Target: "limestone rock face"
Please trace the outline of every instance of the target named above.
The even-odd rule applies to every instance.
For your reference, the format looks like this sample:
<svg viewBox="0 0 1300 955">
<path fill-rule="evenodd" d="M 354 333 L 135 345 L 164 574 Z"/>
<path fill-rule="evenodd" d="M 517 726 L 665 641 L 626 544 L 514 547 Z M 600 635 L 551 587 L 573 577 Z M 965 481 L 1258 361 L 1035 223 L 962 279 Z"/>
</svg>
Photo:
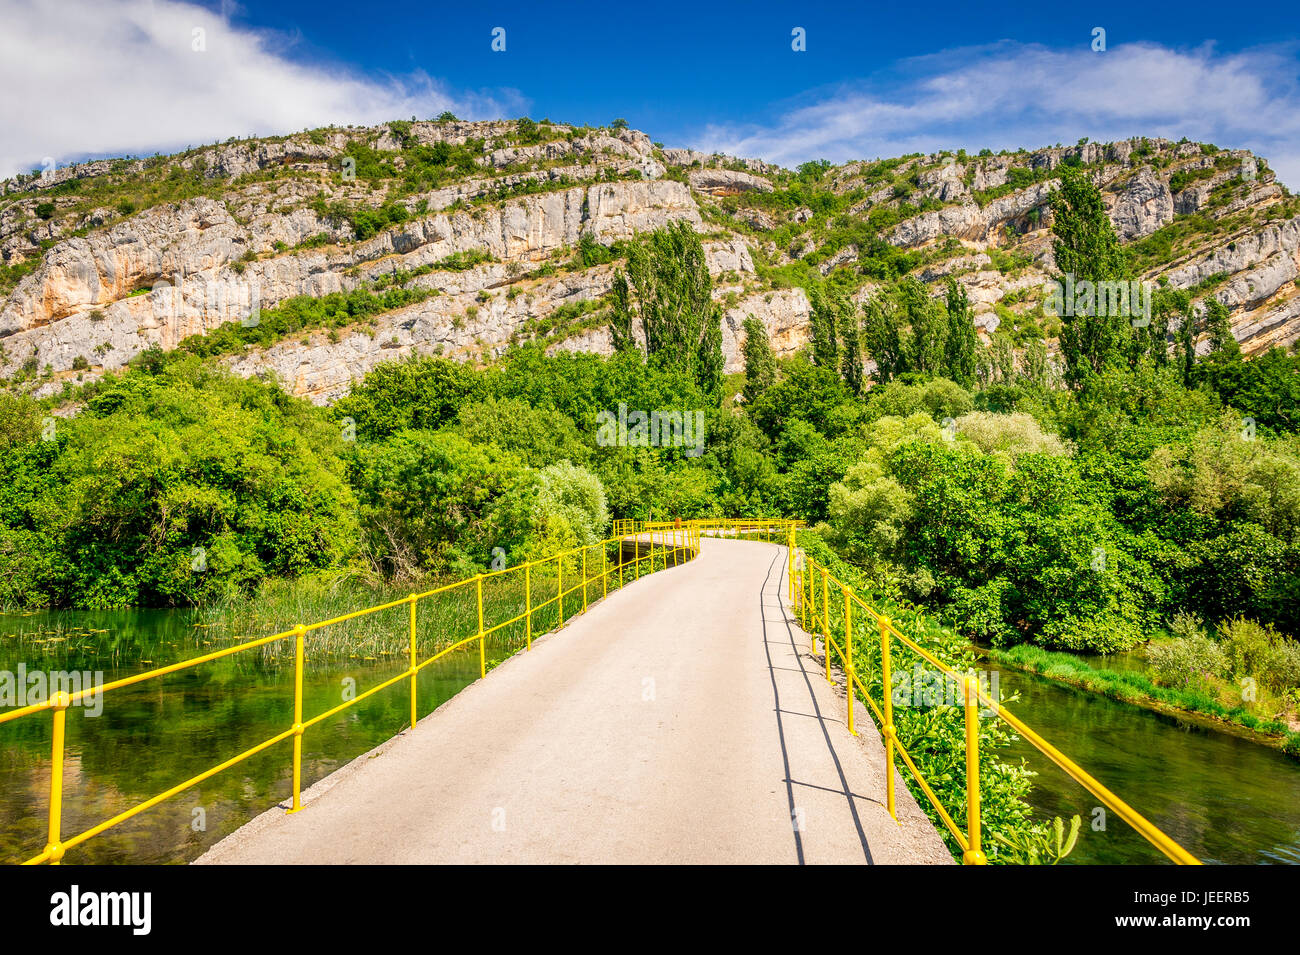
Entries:
<svg viewBox="0 0 1300 955">
<path fill-rule="evenodd" d="M 1235 275 L 1280 254 L 1294 258 L 1300 248 L 1300 216 L 1280 223 L 1266 227 L 1258 232 L 1236 236 L 1226 243 L 1184 265 L 1175 268 L 1165 273 L 1171 285 L 1177 288 L 1187 288 L 1219 274 Z"/>
<path fill-rule="evenodd" d="M 691 188 L 697 191 L 723 195 L 754 191 L 763 192 L 771 192 L 774 188 L 770 181 L 759 176 L 737 171 L 718 169 L 691 170 L 688 176 Z"/>
<path fill-rule="evenodd" d="M 970 194 L 965 184 L 966 166 L 955 162 L 946 162 L 937 168 L 921 174 L 920 182 L 925 194 L 940 201 L 947 202 L 958 201 Z"/>
<path fill-rule="evenodd" d="M 802 287 L 752 294 L 724 312 L 722 323 L 722 344 L 725 361 L 725 372 L 732 373 L 744 371 L 743 348 L 745 337 L 743 323 L 751 314 L 763 323 L 773 350 L 778 357 L 794 354 L 809 341 L 810 303 Z"/>
<path fill-rule="evenodd" d="M 710 274 L 715 278 L 726 273 L 743 273 L 753 276 L 755 269 L 749 248 L 743 240 L 738 238 L 723 242 L 719 241 L 703 243 Z"/>
<path fill-rule="evenodd" d="M 960 204 L 921 214 L 898 224 L 885 238 L 889 243 L 904 247 L 914 247 L 948 237 L 977 241 L 988 241 L 999 228 L 1019 220 L 1034 210 L 1044 208 L 1056 186 L 1054 181 L 1036 184 L 992 201 L 982 208 L 973 201 L 965 200 Z"/>
<path fill-rule="evenodd" d="M 986 229 L 986 221 L 979 207 L 972 202 L 923 214 L 902 222 L 885 237 L 892 244 L 905 247 L 918 246 L 949 235 L 961 238 L 975 238 L 983 234 Z"/>
<path fill-rule="evenodd" d="M 40 269 L 22 281 L 0 311 L 0 336 L 46 324 L 87 308 L 113 303 L 161 279 L 213 270 L 239 259 L 248 249 L 248 232 L 238 225 L 222 205 L 210 199 L 194 199 L 175 206 L 153 208 L 103 232 L 67 240 L 48 252 Z"/>
<path fill-rule="evenodd" d="M 610 291 L 615 273 L 611 267 L 598 267 L 573 275 L 525 283 L 530 290 L 512 299 L 500 294 L 484 305 L 472 293 L 485 285 L 471 280 L 454 291 L 380 317 L 374 328 L 350 332 L 332 342 L 326 333 L 310 333 L 305 343 L 300 339 L 282 341 L 265 349 L 225 360 L 238 375 L 273 377 L 294 394 L 322 404 L 335 400 L 379 363 L 412 354 L 439 354 L 461 358 L 492 357 L 501 353 L 514 334 L 522 333 L 533 319 L 544 318 L 564 304 L 598 298 Z M 809 305 L 802 288 L 750 295 L 725 312 L 723 322 L 723 348 L 726 372 L 743 371 L 743 331 L 737 336 L 745 318 L 752 313 L 765 323 L 777 354 L 790 354 L 806 341 Z M 583 351 L 611 355 L 612 343 L 606 324 L 564 337 L 550 351 Z M 736 268 L 738 251 L 729 245 L 712 243 L 706 252 L 711 273 Z M 470 306 L 475 308 L 473 319 L 465 317 Z"/>
<path fill-rule="evenodd" d="M 247 319 L 254 303 L 265 309 L 295 295 L 320 295 L 349 290 L 378 274 L 433 265 L 457 253 L 484 251 L 503 262 L 532 263 L 578 243 L 584 234 L 606 243 L 682 220 L 701 227 L 700 213 L 686 185 L 670 180 L 606 183 L 525 197 L 494 208 L 419 218 L 344 251 L 310 250 L 242 263 L 246 253 L 279 240 L 290 247 L 332 228 L 309 210 L 263 217 L 242 227 L 220 203 L 205 198 L 152 209 L 99 234 L 65 241 L 47 254 L 41 268 L 23 280 L 0 312 L 0 332 L 6 351 L 0 358 L 0 374 L 10 374 L 31 357 L 57 371 L 68 370 L 79 356 L 92 365 L 115 369 L 149 346 L 172 347 L 188 335 L 201 333 L 228 321 Z M 747 252 L 732 248 L 728 267 L 754 271 Z M 441 283 L 454 290 L 463 276 L 444 272 Z M 496 281 L 504 285 L 511 280 L 502 270 Z"/>
<path fill-rule="evenodd" d="M 1149 168 L 1144 167 L 1129 182 L 1110 213 L 1113 222 L 1120 237 L 1129 240 L 1145 237 L 1173 220 L 1175 212 L 1174 202 L 1167 183 L 1157 178 Z"/>
<path fill-rule="evenodd" d="M 980 331 L 990 334 L 1009 313 L 1034 310 L 1054 272 L 1050 203 L 1063 166 L 1080 166 L 1100 189 L 1121 241 L 1137 242 L 1180 217 L 1195 214 L 1166 261 L 1155 262 L 1144 277 L 1198 290 L 1197 308 L 1211 295 L 1230 309 L 1234 333 L 1248 354 L 1300 340 L 1300 207 L 1252 153 L 1151 138 L 974 156 L 944 152 L 790 172 L 764 162 L 687 149 L 662 149 L 636 130 L 449 120 L 332 128 L 273 139 L 230 142 L 148 160 L 97 160 L 0 182 L 0 379 L 40 396 L 118 368 L 149 347 L 169 348 L 228 322 L 249 322 L 293 296 L 319 296 L 392 283 L 432 293 L 423 301 L 334 332 L 315 330 L 219 359 L 240 374 L 270 376 L 314 402 L 334 401 L 377 364 L 407 354 L 440 354 L 477 362 L 533 338 L 551 350 L 611 351 L 604 306 L 619 263 L 588 266 L 574 253 L 684 221 L 701 233 L 715 300 L 723 310 L 723 349 L 728 372 L 742 370 L 743 321 L 750 313 L 764 323 L 777 354 L 790 354 L 808 342 L 809 305 L 803 290 L 778 288 L 805 269 L 848 284 L 859 306 L 879 288 L 880 239 L 910 254 L 897 258 L 937 296 L 950 278 L 966 288 Z M 402 175 L 439 143 L 456 147 L 456 164 L 412 191 Z M 169 195 L 204 195 L 139 210 L 113 192 L 123 182 L 137 199 L 136 177 Z M 376 152 L 390 172 L 347 177 L 343 157 L 358 142 Z M 812 190 L 806 204 L 788 206 L 758 198 L 797 180 Z"/>
</svg>

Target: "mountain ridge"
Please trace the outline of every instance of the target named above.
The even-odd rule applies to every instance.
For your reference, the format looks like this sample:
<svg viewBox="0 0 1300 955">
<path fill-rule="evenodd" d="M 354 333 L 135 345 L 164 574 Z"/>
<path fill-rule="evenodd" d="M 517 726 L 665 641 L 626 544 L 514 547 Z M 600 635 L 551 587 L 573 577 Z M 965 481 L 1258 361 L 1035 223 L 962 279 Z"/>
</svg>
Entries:
<svg viewBox="0 0 1300 955">
<path fill-rule="evenodd" d="M 761 161 L 661 147 L 640 131 L 517 121 L 469 122 L 449 119 L 329 129 L 196 148 L 167 157 L 94 161 L 0 183 L 0 375 L 9 387 L 47 397 L 122 366 L 148 347 L 173 348 L 243 318 L 254 298 L 268 323 L 244 344 L 216 356 L 240 374 L 274 374 L 289 390 L 318 402 L 332 401 L 379 362 L 414 352 L 480 360 L 530 338 L 554 349 L 610 351 L 602 310 L 624 241 L 682 219 L 702 233 L 722 322 L 728 371 L 740 370 L 741 324 L 750 313 L 762 320 L 779 355 L 807 342 L 810 306 L 803 287 L 830 281 L 860 303 L 885 283 L 912 274 L 939 291 L 949 277 L 967 287 L 983 340 L 1004 339 L 1018 347 L 1037 337 L 1053 352 L 1056 327 L 1041 306 L 1052 273 L 1049 200 L 1062 166 L 1082 167 L 1102 190 L 1112 220 L 1142 278 L 1220 299 L 1230 310 L 1234 334 L 1248 355 L 1300 339 L 1300 204 L 1252 152 L 1148 138 L 1013 152 L 949 152 L 783 169 Z M 405 305 L 353 315 L 356 301 L 406 289 Z M 329 313 L 314 322 L 280 321 L 293 309 Z M 329 295 L 349 302 L 341 315 Z"/>
</svg>

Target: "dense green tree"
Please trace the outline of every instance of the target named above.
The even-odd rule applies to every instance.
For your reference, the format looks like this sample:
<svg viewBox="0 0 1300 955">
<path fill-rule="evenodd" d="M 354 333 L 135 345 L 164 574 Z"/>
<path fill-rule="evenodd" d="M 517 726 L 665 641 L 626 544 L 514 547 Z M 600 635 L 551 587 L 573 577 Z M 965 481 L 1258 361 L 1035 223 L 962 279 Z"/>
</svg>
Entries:
<svg viewBox="0 0 1300 955">
<path fill-rule="evenodd" d="M 1184 386 L 1190 386 L 1193 379 L 1193 367 L 1196 361 L 1195 346 L 1196 331 L 1194 314 L 1190 295 L 1184 290 L 1161 288 L 1154 293 L 1152 307 L 1152 322 L 1147 330 L 1151 333 L 1146 343 L 1141 336 L 1135 336 L 1134 364 L 1148 354 L 1157 366 L 1162 366 L 1168 362 L 1167 338 L 1170 327 L 1176 328 L 1176 338 L 1178 362 Z"/>
<path fill-rule="evenodd" d="M 381 442 L 357 446 L 351 461 L 351 480 L 357 494 L 370 553 L 385 572 L 404 578 L 449 565 L 465 570 L 485 565 L 499 536 L 490 518 L 494 506 L 524 471 L 520 458 L 493 445 L 477 445 L 455 432 L 400 431 Z"/>
<path fill-rule="evenodd" d="M 137 372 L 104 383 L 77 417 L 52 420 L 52 426 L 0 453 L 0 603 L 89 607 L 173 606 L 222 597 L 253 586 L 268 576 L 292 576 L 345 563 L 358 546 L 355 503 L 342 475 L 343 434 L 322 413 L 270 384 L 242 380 L 189 359 L 165 363 L 155 374 Z"/>
<path fill-rule="evenodd" d="M 878 293 L 867 300 L 863 309 L 862 338 L 867 356 L 875 362 L 877 367 L 877 382 L 886 383 L 907 368 L 904 364 L 902 338 L 902 324 L 898 310 L 892 300 L 885 294 Z"/>
<path fill-rule="evenodd" d="M 846 300 L 840 319 L 841 345 L 841 373 L 850 392 L 860 397 L 865 388 L 865 382 L 859 324 L 856 310 L 853 305 Z"/>
<path fill-rule="evenodd" d="M 943 302 L 931 296 L 927 287 L 914 278 L 908 277 L 898 284 L 895 293 L 902 322 L 909 328 L 903 339 L 903 370 L 930 375 L 942 374 L 948 329 L 948 318 Z"/>
<path fill-rule="evenodd" d="M 776 362 L 765 327 L 761 321 L 751 314 L 744 320 L 745 342 L 743 348 L 745 367 L 745 382 L 743 391 L 746 401 L 751 403 L 774 383 L 776 378 Z"/>
<path fill-rule="evenodd" d="M 1205 319 L 1210 347 L 1210 354 L 1215 355 L 1236 356 L 1240 354 L 1240 347 L 1232 331 L 1230 313 L 1226 306 L 1213 297 L 1208 297 L 1205 302 Z"/>
<path fill-rule="evenodd" d="M 1053 243 L 1057 269 L 1068 288 L 1082 282 L 1117 282 L 1127 279 L 1127 259 L 1109 217 L 1100 193 L 1085 171 L 1063 166 L 1060 187 L 1051 198 Z M 1097 306 L 1084 303 L 1082 310 L 1074 307 L 1075 303 L 1062 303 L 1060 341 L 1066 365 L 1066 381 L 1078 387 L 1105 367 L 1126 357 L 1131 328 L 1129 316 L 1118 314 L 1119 310 Z"/>
<path fill-rule="evenodd" d="M 1117 281 L 1127 277 L 1127 257 L 1108 215 L 1104 200 L 1086 171 L 1063 166 L 1058 190 L 1051 196 L 1053 247 L 1057 270 L 1064 275 L 1073 275 L 1076 280 Z"/>
<path fill-rule="evenodd" d="M 979 339 L 974 325 L 973 314 L 965 288 L 954 280 L 950 279 L 947 285 L 946 300 L 947 324 L 941 373 L 946 377 L 967 388 L 973 387 L 975 382 Z"/>
<path fill-rule="evenodd" d="M 809 321 L 813 360 L 819 366 L 832 369 L 838 368 L 838 352 L 839 324 L 841 320 L 841 303 L 834 293 L 829 293 L 814 285 L 807 293 L 810 301 L 810 316 Z"/>
<path fill-rule="evenodd" d="M 485 384 L 481 375 L 469 364 L 451 359 L 413 356 L 409 359 L 381 364 L 366 376 L 363 381 L 335 405 L 335 415 L 339 420 L 352 419 L 359 439 L 383 438 L 408 428 L 435 429 L 454 420 L 464 404 L 485 395 Z"/>
<path fill-rule="evenodd" d="M 1227 347 L 1210 355 L 1196 366 L 1197 380 L 1207 385 L 1227 404 L 1244 416 L 1250 417 L 1258 427 L 1281 433 L 1295 433 L 1300 430 L 1300 355 L 1289 355 L 1278 346 L 1248 361 L 1241 358 L 1240 350 Z"/>
<path fill-rule="evenodd" d="M 530 467 L 543 467 L 553 462 L 568 461 L 578 464 L 588 461 L 591 453 L 590 436 L 585 440 L 570 417 L 552 408 L 536 407 L 518 399 L 489 396 L 485 400 L 466 403 L 460 410 L 455 426 L 457 431 L 475 444 L 497 446 L 518 456 L 523 464 Z"/>
<path fill-rule="evenodd" d="M 803 356 L 796 356 L 781 363 L 783 373 L 777 383 L 765 391 L 748 409 L 753 420 L 768 437 L 775 440 L 792 420 L 801 419 L 823 434 L 834 437 L 842 433 L 854 424 L 861 411 L 836 370 L 814 365 Z"/>
<path fill-rule="evenodd" d="M 721 311 L 711 297 L 712 286 L 700 239 L 688 221 L 681 221 L 649 234 L 628 247 L 627 268 L 615 277 L 611 308 L 611 333 L 616 348 L 643 347 L 648 357 L 688 374 L 706 395 L 716 395 L 720 389 L 723 360 L 721 348 Z"/>
</svg>

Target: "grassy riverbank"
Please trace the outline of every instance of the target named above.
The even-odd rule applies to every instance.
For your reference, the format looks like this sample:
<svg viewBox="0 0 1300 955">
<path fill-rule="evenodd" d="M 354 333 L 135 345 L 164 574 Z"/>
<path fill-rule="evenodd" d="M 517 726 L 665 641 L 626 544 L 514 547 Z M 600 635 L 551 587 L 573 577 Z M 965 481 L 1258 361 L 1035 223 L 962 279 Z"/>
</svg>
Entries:
<svg viewBox="0 0 1300 955">
<path fill-rule="evenodd" d="M 1052 681 L 1080 688 L 1117 700 L 1143 706 L 1162 712 L 1197 717 L 1212 723 L 1227 724 L 1239 728 L 1256 741 L 1279 748 L 1292 758 L 1300 760 L 1300 734 L 1283 721 L 1264 717 L 1250 711 L 1246 705 L 1229 706 L 1203 688 L 1179 688 L 1158 685 L 1143 671 L 1118 671 L 1092 666 L 1074 654 L 1046 650 L 1028 645 L 1020 645 L 1007 650 L 991 649 L 987 651 L 989 659 L 999 664 L 1037 674 Z"/>
</svg>

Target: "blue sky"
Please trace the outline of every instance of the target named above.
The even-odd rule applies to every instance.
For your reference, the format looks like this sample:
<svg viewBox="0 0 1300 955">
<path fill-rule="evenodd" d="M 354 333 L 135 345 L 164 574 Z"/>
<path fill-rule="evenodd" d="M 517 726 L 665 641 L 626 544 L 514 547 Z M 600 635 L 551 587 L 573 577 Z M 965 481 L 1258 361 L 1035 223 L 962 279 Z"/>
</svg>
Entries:
<svg viewBox="0 0 1300 955">
<path fill-rule="evenodd" d="M 896 3 L 885 5 L 763 2 L 663 5 L 573 2 L 557 3 L 310 2 L 182 3 L 164 0 L 0 0 L 0 82 L 31 93 L 0 100 L 0 175 L 91 155 L 144 154 L 243 135 L 287 132 L 331 122 L 372 122 L 449 110 L 473 118 L 523 115 L 599 125 L 620 116 L 665 144 L 726 149 L 790 165 L 811 158 L 850 159 L 940 148 L 1027 147 L 1140 134 L 1197 138 L 1260 151 L 1291 186 L 1300 186 L 1300 28 L 1292 5 L 1253 2 L 1240 17 L 1224 5 L 1103 3 L 1062 8 L 1046 3 Z M 806 51 L 791 50 L 793 28 L 806 30 Z M 505 28 L 505 52 L 491 50 L 494 27 Z M 1093 50 L 1095 27 L 1105 29 L 1105 51 Z"/>
</svg>

